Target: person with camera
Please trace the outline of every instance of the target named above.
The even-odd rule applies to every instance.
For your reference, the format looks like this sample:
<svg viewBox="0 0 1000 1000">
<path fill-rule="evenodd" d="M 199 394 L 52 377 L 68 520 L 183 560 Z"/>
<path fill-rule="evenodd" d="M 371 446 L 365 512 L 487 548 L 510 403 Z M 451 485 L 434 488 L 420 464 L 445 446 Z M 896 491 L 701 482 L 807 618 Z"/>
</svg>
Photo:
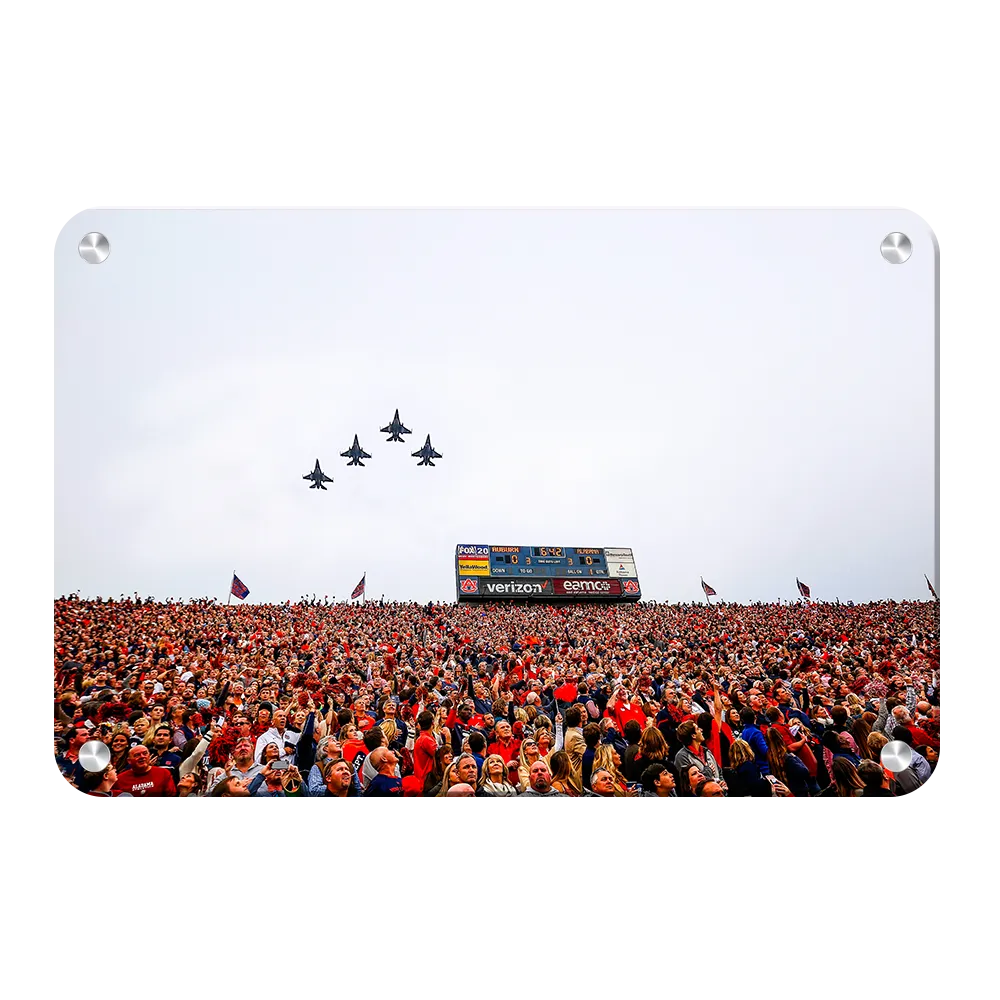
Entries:
<svg viewBox="0 0 1000 1000">
<path fill-rule="evenodd" d="M 251 781 L 249 787 L 249 795 L 256 797 L 285 797 L 291 794 L 301 794 L 302 778 L 296 767 L 286 758 L 277 758 L 264 765 L 262 769 Z"/>
</svg>

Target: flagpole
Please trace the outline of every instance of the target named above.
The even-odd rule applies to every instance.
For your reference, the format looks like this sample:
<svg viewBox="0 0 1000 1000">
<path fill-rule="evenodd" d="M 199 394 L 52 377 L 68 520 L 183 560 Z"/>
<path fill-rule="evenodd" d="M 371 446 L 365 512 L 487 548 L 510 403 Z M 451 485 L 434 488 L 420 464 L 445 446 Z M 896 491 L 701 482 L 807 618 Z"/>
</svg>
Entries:
<svg viewBox="0 0 1000 1000">
<path fill-rule="evenodd" d="M 232 577 L 229 590 L 229 595 L 227 599 L 227 605 L 231 604 L 232 590 Z M 233 572 L 233 577 L 235 577 L 235 569 Z"/>
</svg>

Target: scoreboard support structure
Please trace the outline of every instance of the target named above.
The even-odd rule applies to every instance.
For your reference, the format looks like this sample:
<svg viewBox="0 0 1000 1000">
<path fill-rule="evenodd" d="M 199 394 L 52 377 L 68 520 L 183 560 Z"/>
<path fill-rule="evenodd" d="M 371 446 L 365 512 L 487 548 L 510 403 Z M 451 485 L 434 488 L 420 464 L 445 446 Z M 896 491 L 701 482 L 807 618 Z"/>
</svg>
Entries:
<svg viewBox="0 0 1000 1000">
<path fill-rule="evenodd" d="M 456 546 L 455 563 L 457 599 L 460 603 L 506 601 L 564 602 L 569 601 L 634 602 L 642 598 L 632 550 L 628 548 L 598 548 L 551 546 L 504 546 L 461 544 Z"/>
</svg>

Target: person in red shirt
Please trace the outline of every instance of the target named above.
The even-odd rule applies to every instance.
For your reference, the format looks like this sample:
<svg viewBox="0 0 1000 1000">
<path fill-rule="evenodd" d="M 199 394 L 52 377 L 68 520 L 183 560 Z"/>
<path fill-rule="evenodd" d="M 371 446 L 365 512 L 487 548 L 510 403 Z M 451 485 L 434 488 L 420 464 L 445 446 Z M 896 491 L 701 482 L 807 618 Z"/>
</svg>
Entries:
<svg viewBox="0 0 1000 1000">
<path fill-rule="evenodd" d="M 356 724 L 359 731 L 363 734 L 373 727 L 376 723 L 374 717 L 368 712 L 368 701 L 367 697 L 363 696 L 356 700 L 354 706 L 354 715 Z"/>
<path fill-rule="evenodd" d="M 522 740 L 513 737 L 510 723 L 504 719 L 497 721 L 495 728 L 496 740 L 488 746 L 488 755 L 499 755 L 507 765 L 518 757 Z"/>
<path fill-rule="evenodd" d="M 630 720 L 637 722 L 640 727 L 645 728 L 647 716 L 638 701 L 628 701 L 624 688 L 619 688 L 607 705 L 605 716 L 615 720 L 619 732 L 624 732 L 626 723 Z"/>
<path fill-rule="evenodd" d="M 368 750 L 364 743 L 357 726 L 349 724 L 340 729 L 339 738 L 342 748 L 342 757 L 352 763 L 360 755 L 366 755 Z"/>
<path fill-rule="evenodd" d="M 403 778 L 403 795 L 408 796 L 422 796 L 426 777 L 434 769 L 437 744 L 432 732 L 434 716 L 430 711 L 424 710 L 417 717 L 418 736 L 414 743 L 413 752 L 413 774 Z"/>
<path fill-rule="evenodd" d="M 452 708 L 445 721 L 445 727 L 452 731 L 457 726 L 461 726 L 465 733 L 471 728 L 484 728 L 484 717 L 475 712 L 474 705 L 468 701 L 463 701 L 456 709 Z"/>
<path fill-rule="evenodd" d="M 112 790 L 116 794 L 127 793 L 135 797 L 171 797 L 176 795 L 176 788 L 169 769 L 152 765 L 149 750 L 145 745 L 139 744 L 130 750 L 128 756 L 129 769 L 120 774 Z"/>
</svg>

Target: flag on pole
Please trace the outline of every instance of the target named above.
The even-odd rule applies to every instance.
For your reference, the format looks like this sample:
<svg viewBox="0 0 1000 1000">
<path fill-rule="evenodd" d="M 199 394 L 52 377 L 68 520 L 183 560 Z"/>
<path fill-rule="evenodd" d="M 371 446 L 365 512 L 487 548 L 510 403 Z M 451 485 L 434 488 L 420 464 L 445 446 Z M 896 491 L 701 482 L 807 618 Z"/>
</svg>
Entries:
<svg viewBox="0 0 1000 1000">
<path fill-rule="evenodd" d="M 249 590 L 238 577 L 234 573 L 231 586 L 231 594 L 241 600 L 245 599 L 249 595 Z"/>
<path fill-rule="evenodd" d="M 939 598 L 934 588 L 925 573 L 925 579 L 927 583 L 928 588 L 936 600 Z"/>
<path fill-rule="evenodd" d="M 701 585 L 706 597 L 713 596 L 717 596 L 717 592 L 710 586 L 706 584 L 702 577 L 701 581 Z"/>
<path fill-rule="evenodd" d="M 797 578 L 796 579 L 797 586 L 801 596 L 807 599 L 811 598 L 810 597 L 810 589 L 807 585 L 803 583 Z"/>
<path fill-rule="evenodd" d="M 357 598 L 363 595 L 365 591 L 365 585 L 366 573 L 361 579 L 361 580 L 354 589 L 351 595 L 352 600 Z"/>
</svg>

